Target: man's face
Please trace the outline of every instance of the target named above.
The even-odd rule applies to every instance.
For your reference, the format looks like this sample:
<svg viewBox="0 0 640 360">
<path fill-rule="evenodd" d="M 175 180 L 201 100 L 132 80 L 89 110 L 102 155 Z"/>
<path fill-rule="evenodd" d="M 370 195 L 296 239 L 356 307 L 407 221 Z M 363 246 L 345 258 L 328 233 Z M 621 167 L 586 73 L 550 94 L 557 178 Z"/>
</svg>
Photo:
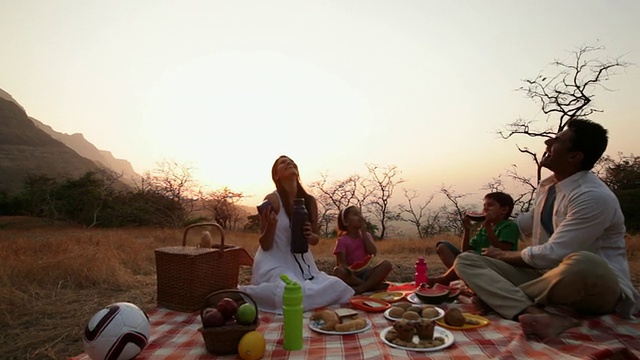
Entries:
<svg viewBox="0 0 640 360">
<path fill-rule="evenodd" d="M 570 151 L 572 144 L 573 132 L 568 128 L 557 134 L 554 138 L 545 140 L 546 148 L 546 154 L 541 160 L 540 165 L 550 170 L 556 172 L 566 170 L 575 166 L 579 167 L 582 157 L 582 153 L 574 151 Z"/>
</svg>

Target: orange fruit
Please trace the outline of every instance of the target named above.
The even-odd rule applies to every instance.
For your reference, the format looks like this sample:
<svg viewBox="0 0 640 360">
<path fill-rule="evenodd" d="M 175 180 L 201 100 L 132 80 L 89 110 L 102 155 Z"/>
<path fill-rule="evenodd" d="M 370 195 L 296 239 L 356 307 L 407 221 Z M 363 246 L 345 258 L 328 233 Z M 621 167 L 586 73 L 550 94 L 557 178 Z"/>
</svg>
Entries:
<svg viewBox="0 0 640 360">
<path fill-rule="evenodd" d="M 243 336 L 240 341 L 238 345 L 238 353 L 241 359 L 246 360 L 256 360 L 261 358 L 264 354 L 266 347 L 266 342 L 264 337 L 261 332 L 255 331 L 250 331 Z"/>
</svg>

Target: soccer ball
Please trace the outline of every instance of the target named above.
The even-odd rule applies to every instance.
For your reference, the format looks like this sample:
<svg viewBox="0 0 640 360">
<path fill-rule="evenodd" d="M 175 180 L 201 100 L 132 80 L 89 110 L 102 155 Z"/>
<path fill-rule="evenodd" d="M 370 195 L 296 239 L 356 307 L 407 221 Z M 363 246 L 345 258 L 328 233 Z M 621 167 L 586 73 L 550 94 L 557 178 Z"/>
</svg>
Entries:
<svg viewBox="0 0 640 360">
<path fill-rule="evenodd" d="M 84 351 L 92 360 L 129 360 L 138 355 L 147 345 L 150 333 L 150 323 L 146 314 L 134 304 L 126 302 L 118 302 L 107 306 L 96 313 L 89 321 L 84 331 L 83 339 Z"/>
</svg>

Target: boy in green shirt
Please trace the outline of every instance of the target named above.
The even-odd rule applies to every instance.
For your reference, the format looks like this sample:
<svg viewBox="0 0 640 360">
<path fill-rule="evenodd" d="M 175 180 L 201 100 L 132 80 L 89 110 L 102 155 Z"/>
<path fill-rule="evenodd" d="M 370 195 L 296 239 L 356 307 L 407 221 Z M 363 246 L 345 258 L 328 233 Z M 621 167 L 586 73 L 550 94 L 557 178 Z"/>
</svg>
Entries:
<svg viewBox="0 0 640 360">
<path fill-rule="evenodd" d="M 483 202 L 483 213 L 484 217 L 482 225 L 480 229 L 474 237 L 470 239 L 471 217 L 469 214 L 465 215 L 462 220 L 464 232 L 461 241 L 461 249 L 446 241 L 437 242 L 436 251 L 439 257 L 448 270 L 444 275 L 437 277 L 432 277 L 427 280 L 427 285 L 430 287 L 436 284 L 449 285 L 450 282 L 459 279 L 452 267 L 456 257 L 462 252 L 471 251 L 481 253 L 483 248 L 496 247 L 505 250 L 517 250 L 518 246 L 519 232 L 517 224 L 513 221 L 509 219 L 513 210 L 514 202 L 511 196 L 502 192 L 493 192 L 485 195 Z"/>
</svg>

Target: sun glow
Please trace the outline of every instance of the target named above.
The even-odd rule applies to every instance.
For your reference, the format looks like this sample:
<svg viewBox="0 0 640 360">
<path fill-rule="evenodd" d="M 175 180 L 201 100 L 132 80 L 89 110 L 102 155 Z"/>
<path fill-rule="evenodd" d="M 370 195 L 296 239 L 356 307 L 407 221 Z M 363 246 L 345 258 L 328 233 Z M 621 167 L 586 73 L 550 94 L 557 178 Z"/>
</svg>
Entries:
<svg viewBox="0 0 640 360">
<path fill-rule="evenodd" d="M 305 162 L 341 153 L 340 146 L 322 146 L 322 144 L 338 144 L 347 142 L 352 145 L 365 141 L 372 116 L 367 99 L 342 80 L 329 72 L 298 59 L 274 53 L 233 51 L 216 53 L 198 58 L 166 72 L 155 84 L 148 98 L 143 121 L 137 126 L 140 132 L 149 131 L 155 134 L 146 144 L 155 150 L 147 154 L 146 166 L 151 167 L 158 157 L 170 157 L 180 161 L 196 163 L 200 177 L 214 187 L 225 186 L 241 189 L 258 189 L 271 186 L 269 175 L 272 162 L 281 154 L 290 154 L 303 167 Z"/>
</svg>

